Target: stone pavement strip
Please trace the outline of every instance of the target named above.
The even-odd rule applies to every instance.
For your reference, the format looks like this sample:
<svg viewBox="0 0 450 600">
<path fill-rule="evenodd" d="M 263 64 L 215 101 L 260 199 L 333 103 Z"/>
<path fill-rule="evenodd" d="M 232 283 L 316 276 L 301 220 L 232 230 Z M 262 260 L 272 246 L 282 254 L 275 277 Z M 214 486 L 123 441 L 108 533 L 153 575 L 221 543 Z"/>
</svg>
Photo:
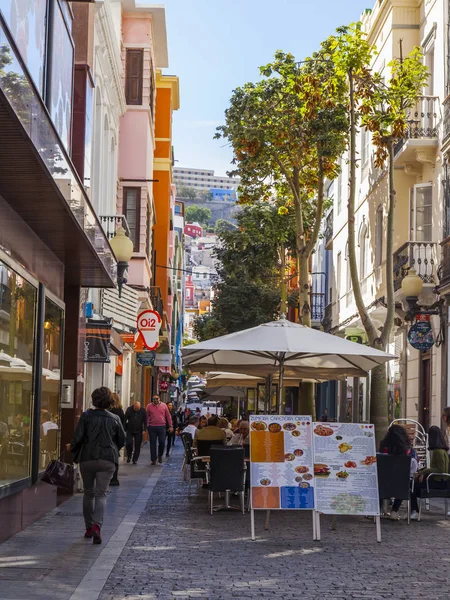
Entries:
<svg viewBox="0 0 450 600">
<path fill-rule="evenodd" d="M 207 493 L 193 485 L 190 499 L 181 475 L 181 448 L 180 444 L 163 469 L 155 468 L 150 478 L 146 455 L 142 457 L 142 465 L 131 471 L 126 464 L 122 468 L 122 487 L 111 492 L 104 530 L 107 544 L 98 548 L 82 539 L 81 498 L 74 498 L 53 513 L 0 546 L 0 565 L 7 572 L 17 570 L 17 582 L 0 578 L 0 600 L 174 600 L 197 599 L 208 600 L 264 599 L 344 600 L 417 599 L 450 600 L 450 592 L 447 587 L 450 523 L 444 519 L 443 503 L 436 502 L 421 523 L 382 521 L 383 542 L 377 545 L 373 521 L 363 518 L 340 517 L 337 521 L 337 531 L 331 531 L 331 517 L 322 517 L 322 542 L 312 542 L 311 513 L 291 512 L 272 512 L 270 530 L 264 531 L 264 513 L 256 514 L 256 542 L 250 540 L 250 517 L 236 512 L 222 511 L 210 516 L 207 509 Z M 36 571 L 34 581 L 28 573 Z"/>
<path fill-rule="evenodd" d="M 121 486 L 109 490 L 104 526 L 102 530 L 103 542 L 102 546 L 92 546 L 92 540 L 84 540 L 84 523 L 82 517 L 82 495 L 78 494 L 21 532 L 0 545 L 0 600 L 96 600 L 147 502 L 158 479 L 162 472 L 161 468 L 150 468 L 148 446 L 144 446 L 138 465 L 121 463 L 119 474 Z"/>
</svg>

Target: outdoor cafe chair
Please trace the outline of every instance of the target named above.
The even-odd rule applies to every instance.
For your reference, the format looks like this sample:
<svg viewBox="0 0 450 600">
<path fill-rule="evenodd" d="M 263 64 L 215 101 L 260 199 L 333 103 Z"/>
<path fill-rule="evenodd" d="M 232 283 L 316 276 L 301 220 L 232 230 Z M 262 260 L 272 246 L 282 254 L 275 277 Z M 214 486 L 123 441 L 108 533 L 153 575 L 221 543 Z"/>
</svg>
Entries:
<svg viewBox="0 0 450 600">
<path fill-rule="evenodd" d="M 379 497 L 381 501 L 387 500 L 392 498 L 407 501 L 407 512 L 408 524 L 410 524 L 411 504 L 410 493 L 410 474 L 411 456 L 401 455 L 377 454 L 377 465 L 378 477 Z"/>
<path fill-rule="evenodd" d="M 193 439 L 191 433 L 185 432 L 187 433 L 181 433 L 180 436 L 183 445 L 184 451 L 184 458 L 182 466 L 183 478 L 186 482 L 187 478 L 188 467 L 191 465 L 190 464 L 188 453 L 186 450 L 186 442 L 190 442 L 189 443 L 192 448 Z"/>
<path fill-rule="evenodd" d="M 210 450 L 213 445 L 220 445 L 222 441 L 218 440 L 202 440 L 197 438 L 197 455 L 201 457 L 206 457 L 210 456 Z"/>
<path fill-rule="evenodd" d="M 242 515 L 245 513 L 244 497 L 245 489 L 245 479 L 246 469 L 244 448 L 240 446 L 215 446 L 210 449 L 210 462 L 208 466 L 209 472 L 209 504 L 211 516 L 215 511 L 225 508 L 238 508 L 230 506 L 229 499 L 230 492 L 239 492 Z M 214 507 L 214 492 L 225 492 L 225 506 Z"/>
<path fill-rule="evenodd" d="M 422 500 L 426 501 L 431 498 L 443 498 L 445 505 L 445 519 L 448 519 L 448 500 L 450 497 L 450 473 L 430 473 L 426 479 L 426 486 L 421 488 L 420 489 L 417 497 L 419 508 L 419 515 L 418 520 L 421 521 L 422 511 Z M 432 477 L 436 476 L 448 478 L 446 480 L 446 486 L 438 487 L 433 487 L 433 483 Z M 413 492 L 414 490 L 414 481 L 413 483 Z M 435 483 L 444 483 L 442 482 L 433 482 Z"/>
<path fill-rule="evenodd" d="M 206 479 L 206 465 L 203 461 L 203 456 L 195 456 L 194 452 L 189 440 L 185 440 L 185 444 L 186 462 L 189 467 L 188 469 L 189 473 L 189 477 L 188 496 L 190 496 L 192 479 L 193 481 L 195 478 L 200 486 L 200 482 Z"/>
</svg>

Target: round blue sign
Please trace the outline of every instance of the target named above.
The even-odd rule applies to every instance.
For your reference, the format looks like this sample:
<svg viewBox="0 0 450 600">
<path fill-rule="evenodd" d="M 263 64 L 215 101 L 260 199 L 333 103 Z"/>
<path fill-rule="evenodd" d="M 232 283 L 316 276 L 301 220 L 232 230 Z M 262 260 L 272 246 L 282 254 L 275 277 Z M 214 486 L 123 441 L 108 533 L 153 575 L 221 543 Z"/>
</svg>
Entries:
<svg viewBox="0 0 450 600">
<path fill-rule="evenodd" d="M 408 340 L 412 347 L 420 351 L 427 351 L 433 346 L 435 342 L 430 322 L 428 321 L 419 321 L 412 325 L 408 333 Z"/>
</svg>

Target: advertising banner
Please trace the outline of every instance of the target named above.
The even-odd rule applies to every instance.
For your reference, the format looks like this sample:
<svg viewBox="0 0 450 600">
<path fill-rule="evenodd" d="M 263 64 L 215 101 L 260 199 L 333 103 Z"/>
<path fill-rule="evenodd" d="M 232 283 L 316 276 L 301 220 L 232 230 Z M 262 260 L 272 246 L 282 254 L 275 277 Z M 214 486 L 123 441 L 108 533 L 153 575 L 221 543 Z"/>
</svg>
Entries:
<svg viewBox="0 0 450 600">
<path fill-rule="evenodd" d="M 306 416 L 251 415 L 250 420 L 250 459 L 251 503 L 252 509 L 295 509 L 314 510 L 314 483 L 312 437 L 312 417 Z"/>
<path fill-rule="evenodd" d="M 155 350 L 159 344 L 159 334 L 161 326 L 161 317 L 158 312 L 151 310 L 145 310 L 139 314 L 137 321 L 137 328 L 143 340 L 145 347 L 149 350 Z"/>
<path fill-rule="evenodd" d="M 378 516 L 380 512 L 378 489 L 375 437 L 375 427 L 371 424 L 349 423 L 316 423 L 313 426 L 315 510 L 325 514 L 368 515 Z"/>
<path fill-rule="evenodd" d="M 86 327 L 86 336 L 84 344 L 84 362 L 106 363 L 110 363 L 110 351 L 111 329 L 111 320 L 88 320 Z"/>
</svg>

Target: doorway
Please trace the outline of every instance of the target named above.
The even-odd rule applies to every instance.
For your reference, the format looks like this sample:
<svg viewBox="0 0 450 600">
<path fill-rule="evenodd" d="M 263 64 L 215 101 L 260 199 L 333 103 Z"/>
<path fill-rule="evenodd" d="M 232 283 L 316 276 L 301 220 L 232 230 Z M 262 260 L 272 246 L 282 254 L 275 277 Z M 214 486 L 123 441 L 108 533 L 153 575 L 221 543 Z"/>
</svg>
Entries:
<svg viewBox="0 0 450 600">
<path fill-rule="evenodd" d="M 428 432 L 430 416 L 431 392 L 431 357 L 429 353 L 425 353 L 421 355 L 420 368 L 420 375 L 419 384 L 420 388 L 419 401 L 419 421 L 423 426 L 426 432 L 427 430 Z"/>
</svg>

